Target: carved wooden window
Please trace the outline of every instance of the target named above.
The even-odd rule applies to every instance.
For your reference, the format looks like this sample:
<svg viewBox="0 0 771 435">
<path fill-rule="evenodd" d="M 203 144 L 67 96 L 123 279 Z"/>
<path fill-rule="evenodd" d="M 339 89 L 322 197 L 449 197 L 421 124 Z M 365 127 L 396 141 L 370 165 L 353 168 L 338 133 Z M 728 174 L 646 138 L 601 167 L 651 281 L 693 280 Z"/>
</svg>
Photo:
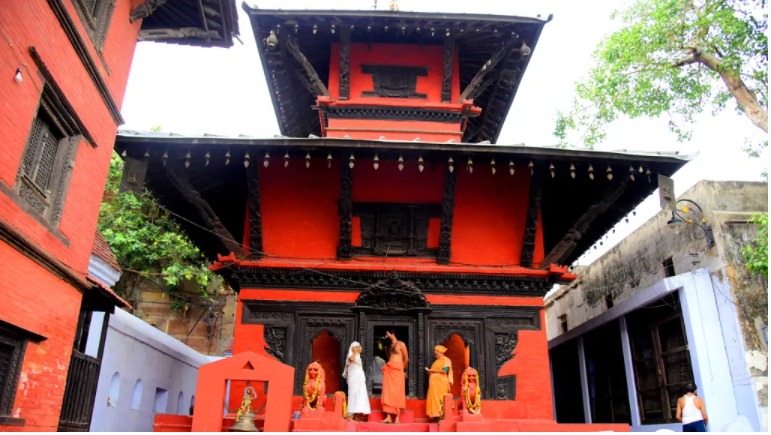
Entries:
<svg viewBox="0 0 771 435">
<path fill-rule="evenodd" d="M 427 99 L 427 94 L 416 92 L 418 76 L 423 77 L 428 76 L 428 69 L 424 67 L 381 65 L 362 65 L 362 73 L 373 75 L 373 91 L 363 91 L 362 96 L 367 97 L 413 98 L 422 99 Z"/>
<path fill-rule="evenodd" d="M 101 51 L 104 44 L 109 25 L 115 6 L 115 0 L 72 0 L 76 10 L 94 46 Z"/>
<path fill-rule="evenodd" d="M 361 231 L 361 247 L 353 247 L 354 254 L 363 255 L 388 256 L 436 256 L 437 247 L 428 248 L 429 230 L 431 218 L 439 219 L 441 214 L 441 205 L 410 204 L 361 203 L 353 203 L 353 216 L 359 218 Z"/>
<path fill-rule="evenodd" d="M 17 388 L 19 375 L 27 344 L 29 337 L 25 336 L 24 332 L 6 323 L 0 321 L 0 425 L 5 417 L 11 416 Z"/>
<path fill-rule="evenodd" d="M 45 86 L 38 111 L 34 119 L 17 176 L 16 191 L 32 212 L 42 217 L 47 221 L 55 225 L 60 221 L 63 201 L 69 182 L 76 146 L 81 137 L 79 128 L 75 125 L 73 118 L 64 108 L 59 97 L 49 88 Z"/>
</svg>

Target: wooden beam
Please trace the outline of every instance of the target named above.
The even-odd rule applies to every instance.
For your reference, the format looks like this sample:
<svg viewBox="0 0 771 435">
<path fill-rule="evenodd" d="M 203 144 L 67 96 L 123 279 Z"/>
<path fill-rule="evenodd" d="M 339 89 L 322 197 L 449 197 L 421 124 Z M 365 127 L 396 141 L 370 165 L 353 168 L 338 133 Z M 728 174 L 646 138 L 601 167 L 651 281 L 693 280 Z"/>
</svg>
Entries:
<svg viewBox="0 0 771 435">
<path fill-rule="evenodd" d="M 143 3 L 136 7 L 131 11 L 130 18 L 130 22 L 132 23 L 137 20 L 148 17 L 159 7 L 164 4 L 168 0 L 145 0 Z"/>
<path fill-rule="evenodd" d="M 543 165 L 539 164 L 533 167 L 533 174 L 530 181 L 530 187 L 529 200 L 524 230 L 520 261 L 520 266 L 529 268 L 532 267 L 534 253 L 536 241 L 537 227 L 537 220 L 541 207 L 541 203 L 543 188 L 543 183 L 546 171 Z"/>
<path fill-rule="evenodd" d="M 451 257 L 451 241 L 453 221 L 455 190 L 457 175 L 455 171 L 451 172 L 448 169 L 445 181 L 442 205 L 438 255 L 437 256 L 437 264 L 449 264 Z"/>
<path fill-rule="evenodd" d="M 352 171 L 346 160 L 345 151 L 340 152 L 341 179 L 341 191 L 338 210 L 339 214 L 339 242 L 337 252 L 337 259 L 351 259 L 352 253 Z"/>
<path fill-rule="evenodd" d="M 443 59 L 443 75 L 441 93 L 441 102 L 451 102 L 453 71 L 455 52 L 455 42 L 454 38 L 449 37 L 444 40 Z"/>
<path fill-rule="evenodd" d="M 459 98 L 458 102 L 461 103 L 465 100 L 476 98 L 481 92 L 480 90 L 485 78 L 498 64 L 501 60 L 508 56 L 513 47 L 512 42 L 508 42 L 501 45 L 498 49 L 487 62 L 486 61 L 464 90 Z"/>
<path fill-rule="evenodd" d="M 291 55 L 301 66 L 310 80 L 316 90 L 316 95 L 330 96 L 327 88 L 320 78 L 312 65 L 302 53 L 299 48 L 296 38 L 292 36 L 287 36 L 283 38 L 284 44 Z M 284 34 L 289 32 L 283 32 Z"/>
<path fill-rule="evenodd" d="M 222 244 L 229 252 L 233 252 L 237 258 L 244 258 L 241 246 L 223 224 L 209 204 L 193 186 L 187 174 L 184 170 L 173 169 L 173 165 L 169 164 L 166 169 L 167 176 L 172 184 L 194 207 L 203 221 L 206 227 L 214 233 Z"/>
<path fill-rule="evenodd" d="M 350 45 L 351 39 L 350 32 L 350 28 L 346 26 L 342 26 L 340 30 L 340 65 L 339 88 L 339 100 L 347 100 L 350 96 Z"/>
<path fill-rule="evenodd" d="M 600 216 L 614 204 L 623 194 L 628 183 L 628 179 L 624 176 L 619 183 L 606 189 L 601 196 L 601 200 L 588 208 L 586 212 L 581 216 L 565 235 L 541 262 L 540 269 L 547 269 L 552 263 L 561 264 L 575 249 L 582 238 L 596 218 Z"/>
<path fill-rule="evenodd" d="M 259 259 L 263 258 L 263 236 L 261 218 L 261 211 L 259 185 L 259 165 L 252 164 L 247 171 L 247 179 L 249 215 L 249 225 L 250 243 L 249 247 L 248 258 L 253 259 Z"/>
</svg>

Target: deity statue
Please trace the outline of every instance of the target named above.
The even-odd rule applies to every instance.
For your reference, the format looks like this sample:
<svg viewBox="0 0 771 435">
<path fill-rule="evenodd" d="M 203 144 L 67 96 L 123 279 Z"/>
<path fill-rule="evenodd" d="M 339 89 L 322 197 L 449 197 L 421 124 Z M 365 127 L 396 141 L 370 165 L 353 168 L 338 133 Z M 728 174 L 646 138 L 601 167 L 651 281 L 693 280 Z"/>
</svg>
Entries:
<svg viewBox="0 0 771 435">
<path fill-rule="evenodd" d="M 324 409 L 325 391 L 325 372 L 321 365 L 317 362 L 309 364 L 305 373 L 305 379 L 302 390 L 303 390 L 302 410 L 306 408 L 310 410 Z"/>
<path fill-rule="evenodd" d="M 479 375 L 477 370 L 469 366 L 463 373 L 462 377 L 461 390 L 463 408 L 470 414 L 481 414 L 481 393 L 479 385 Z"/>
</svg>

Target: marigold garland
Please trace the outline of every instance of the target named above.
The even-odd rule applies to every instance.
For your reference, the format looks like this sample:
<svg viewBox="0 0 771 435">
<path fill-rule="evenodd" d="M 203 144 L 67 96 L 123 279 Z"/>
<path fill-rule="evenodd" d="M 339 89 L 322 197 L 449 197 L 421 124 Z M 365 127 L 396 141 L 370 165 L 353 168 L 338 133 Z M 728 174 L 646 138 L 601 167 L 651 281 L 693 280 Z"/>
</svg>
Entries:
<svg viewBox="0 0 771 435">
<path fill-rule="evenodd" d="M 308 373 L 307 369 L 306 371 L 305 381 L 303 385 L 303 395 L 306 401 L 306 406 L 310 409 L 315 411 L 318 407 L 318 403 L 316 403 L 316 407 L 311 406 L 311 403 L 315 401 L 318 395 L 320 382 L 321 378 L 320 373 L 316 375 L 315 384 L 310 398 L 307 391 L 308 380 L 309 382 Z"/>
<path fill-rule="evenodd" d="M 469 368 L 464 371 L 462 379 L 462 390 L 466 405 L 466 409 L 473 414 L 479 414 L 481 411 L 481 394 L 479 386 L 478 377 L 478 373 L 474 368 Z M 471 403 L 470 394 L 468 386 L 468 375 L 469 371 L 474 372 L 477 377 L 477 382 L 475 386 L 475 398 L 474 403 Z"/>
</svg>

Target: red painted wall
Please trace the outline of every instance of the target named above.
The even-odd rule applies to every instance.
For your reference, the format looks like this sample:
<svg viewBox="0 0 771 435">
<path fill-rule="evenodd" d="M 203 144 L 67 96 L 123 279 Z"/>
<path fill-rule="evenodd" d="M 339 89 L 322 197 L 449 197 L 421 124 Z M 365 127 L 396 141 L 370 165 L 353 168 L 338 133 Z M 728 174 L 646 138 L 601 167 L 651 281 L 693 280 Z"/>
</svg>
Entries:
<svg viewBox="0 0 771 435">
<path fill-rule="evenodd" d="M 458 173 L 457 178 L 452 240 L 452 262 L 477 265 L 519 265 L 527 211 L 531 176 L 527 168 L 519 168 L 513 177 L 508 172 L 507 162 L 496 162 L 496 175 L 492 174 L 490 160 L 478 160 L 473 162 L 473 173 L 469 173 L 467 162 L 458 162 L 456 169 Z M 543 256 L 542 231 L 538 230 L 536 237 L 536 246 L 534 260 L 539 263 Z"/>
<path fill-rule="evenodd" d="M 0 319 L 31 332 L 44 336 L 46 340 L 39 343 L 28 343 L 11 416 L 25 419 L 25 427 L 0 426 L 0 431 L 26 430 L 31 431 L 56 431 L 59 416 L 82 296 L 80 292 L 49 272 L 45 269 L 7 244 L 0 242 L 0 294 L 2 298 L 0 305 Z"/>
<path fill-rule="evenodd" d="M 0 31 L 4 37 L 0 49 L 0 141 L 3 151 L 0 155 L 0 220 L 22 234 L 24 238 L 64 264 L 80 276 L 85 277 L 117 126 L 47 0 L 4 1 L 0 11 Z M 0 243 L 0 319 L 48 338 L 39 344 L 29 343 L 23 363 L 12 415 L 25 420 L 25 426 L 0 426 L 0 431 L 20 430 L 41 431 L 56 431 L 82 295 L 79 291 L 6 244 Z M 66 241 L 62 240 L 19 206 L 20 199 L 12 193 L 32 122 L 36 114 L 43 86 L 37 66 L 28 52 L 34 46 L 64 95 L 95 140 L 93 144 L 80 140 L 61 220 L 56 229 Z M 63 3 L 117 105 L 122 103 L 140 22 L 129 23 L 129 13 L 139 0 L 117 0 L 101 56 L 95 51 L 71 0 Z M 14 77 L 17 67 L 22 69 L 23 82 L 15 83 Z"/>
<path fill-rule="evenodd" d="M 380 98 L 373 98 L 361 97 L 363 91 L 373 91 L 373 82 L 372 75 L 362 73 L 361 65 L 388 65 L 429 67 L 428 75 L 424 77 L 418 77 L 416 92 L 427 94 L 427 99 L 419 101 L 428 102 L 441 102 L 441 87 L 443 71 L 442 66 L 442 57 L 443 47 L 439 45 L 374 44 L 358 43 L 352 43 L 350 49 L 350 101 L 361 99 L 371 100 Z M 329 83 L 330 97 L 336 101 L 339 97 L 339 68 L 340 64 L 339 43 L 332 44 Z M 460 95 L 459 72 L 457 55 L 454 60 L 452 92 L 452 101 L 456 102 Z M 412 104 L 415 99 L 401 99 L 391 98 L 390 101 L 403 101 Z"/>
<path fill-rule="evenodd" d="M 433 107 L 442 106 L 441 95 L 443 72 L 443 47 L 438 45 L 375 44 L 352 43 L 350 49 L 350 90 L 348 103 L 358 104 L 412 107 Z M 460 142 L 462 138 L 461 122 L 451 123 L 420 121 L 411 121 L 344 119 L 328 119 L 328 128 L 324 130 L 325 137 L 347 137 L 365 139 L 412 140 L 418 138 L 423 141 L 444 142 L 450 140 Z M 416 92 L 426 94 L 426 99 L 368 97 L 362 93 L 374 90 L 373 75 L 362 73 L 362 65 L 383 65 L 428 67 L 427 76 L 417 77 Z M 340 62 L 339 43 L 332 44 L 329 83 L 330 98 L 333 102 L 339 98 L 339 80 Z M 451 101 L 456 104 L 460 95 L 459 72 L 459 65 L 457 55 L 453 61 L 453 75 L 451 87 Z M 456 105 L 454 109 L 459 111 L 462 109 Z M 450 105 L 444 104 L 443 108 L 447 109 Z"/>
<path fill-rule="evenodd" d="M 325 158 L 312 159 L 310 167 L 305 168 L 305 158 L 292 158 L 286 168 L 282 156 L 274 156 L 266 169 L 262 164 L 262 160 L 258 161 L 260 173 L 260 197 L 263 229 L 263 249 L 268 255 L 299 258 L 335 258 L 339 237 L 338 201 L 340 197 L 340 169 L 338 160 L 334 161 L 330 169 Z"/>
</svg>

